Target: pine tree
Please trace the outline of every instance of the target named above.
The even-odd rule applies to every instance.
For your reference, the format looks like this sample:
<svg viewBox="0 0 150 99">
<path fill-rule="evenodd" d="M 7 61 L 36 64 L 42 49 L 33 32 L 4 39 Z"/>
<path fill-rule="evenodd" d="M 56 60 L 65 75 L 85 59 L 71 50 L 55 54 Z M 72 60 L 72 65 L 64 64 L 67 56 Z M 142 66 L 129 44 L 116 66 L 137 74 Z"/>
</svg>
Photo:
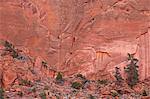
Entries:
<svg viewBox="0 0 150 99">
<path fill-rule="evenodd" d="M 59 71 L 56 77 L 56 81 L 62 81 L 63 79 L 63 77 L 61 73 Z"/>
<path fill-rule="evenodd" d="M 132 88 L 135 84 L 136 85 L 139 80 L 138 75 L 139 77 L 138 72 L 138 67 L 137 62 L 138 64 L 138 59 L 134 58 L 133 54 L 128 54 L 128 59 L 129 63 L 125 69 L 125 71 L 127 74 L 127 81 L 128 85 Z"/>
</svg>

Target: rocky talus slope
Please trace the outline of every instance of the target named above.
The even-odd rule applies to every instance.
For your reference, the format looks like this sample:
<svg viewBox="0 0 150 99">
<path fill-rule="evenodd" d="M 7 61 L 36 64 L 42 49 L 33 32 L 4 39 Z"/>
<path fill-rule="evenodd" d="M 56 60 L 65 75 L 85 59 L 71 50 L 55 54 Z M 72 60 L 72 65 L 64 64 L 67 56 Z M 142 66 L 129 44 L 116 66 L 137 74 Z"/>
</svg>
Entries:
<svg viewBox="0 0 150 99">
<path fill-rule="evenodd" d="M 106 78 L 113 79 L 112 73 L 115 69 L 115 65 L 116 66 L 120 67 L 122 75 L 125 73 L 123 69 L 126 63 L 126 59 L 127 53 L 135 54 L 135 56 L 139 59 L 140 77 L 141 81 L 149 76 L 150 72 L 150 59 L 149 55 L 150 45 L 149 37 L 150 33 L 149 26 L 150 28 L 150 0 L 84 0 L 12 0 L 0 0 L 0 39 L 7 40 L 13 43 L 15 46 L 20 48 L 31 56 L 33 56 L 34 60 L 38 62 L 45 61 L 50 65 L 48 66 L 58 69 L 64 73 L 69 76 L 80 73 L 91 79 L 97 79 Z"/>
</svg>

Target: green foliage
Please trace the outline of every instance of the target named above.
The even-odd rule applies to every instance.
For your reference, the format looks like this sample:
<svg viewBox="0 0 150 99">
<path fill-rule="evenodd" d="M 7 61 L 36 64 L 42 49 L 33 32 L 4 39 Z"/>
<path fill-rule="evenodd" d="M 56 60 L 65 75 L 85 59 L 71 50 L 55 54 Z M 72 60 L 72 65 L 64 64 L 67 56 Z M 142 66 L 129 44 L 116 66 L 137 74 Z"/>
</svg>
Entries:
<svg viewBox="0 0 150 99">
<path fill-rule="evenodd" d="M 118 92 L 114 90 L 112 90 L 111 93 L 112 96 L 114 97 L 118 96 Z"/>
<path fill-rule="evenodd" d="M 56 94 L 56 99 L 60 99 L 61 98 L 57 95 Z"/>
<path fill-rule="evenodd" d="M 77 77 L 82 79 L 85 80 L 86 78 L 81 74 L 77 74 Z"/>
<path fill-rule="evenodd" d="M 46 93 L 45 92 L 42 92 L 38 95 L 42 98 L 40 99 L 46 99 Z"/>
<path fill-rule="evenodd" d="M 20 85 L 27 86 L 32 86 L 32 82 L 30 80 L 26 80 L 22 79 L 20 81 Z"/>
<path fill-rule="evenodd" d="M 125 69 L 125 71 L 127 74 L 127 81 L 128 85 L 132 88 L 135 84 L 136 85 L 139 80 L 138 75 L 139 77 L 138 72 L 138 66 L 137 65 L 138 59 L 134 58 L 132 54 L 128 54 L 128 61 L 130 62 Z"/>
<path fill-rule="evenodd" d="M 80 89 L 82 86 L 82 84 L 78 82 L 73 82 L 71 87 L 76 89 Z"/>
<path fill-rule="evenodd" d="M 23 96 L 23 92 L 21 91 L 20 91 L 16 94 L 19 95 L 21 98 Z"/>
<path fill-rule="evenodd" d="M 90 93 L 89 98 L 90 99 L 97 99 L 92 95 Z"/>
<path fill-rule="evenodd" d="M 89 81 L 90 80 L 85 79 L 87 78 L 81 74 L 77 74 L 76 76 L 78 79 L 79 77 L 82 82 L 82 86 L 83 85 Z"/>
<path fill-rule="evenodd" d="M 106 80 L 98 80 L 97 83 L 100 84 L 104 84 L 104 85 L 108 83 L 108 80 L 104 79 Z"/>
<path fill-rule="evenodd" d="M 121 83 L 123 79 L 119 70 L 121 69 L 117 67 L 115 67 L 115 75 L 114 75 L 116 79 L 118 85 L 119 84 Z"/>
<path fill-rule="evenodd" d="M 118 96 L 118 94 L 116 93 L 112 93 L 110 94 L 114 97 Z"/>
<path fill-rule="evenodd" d="M 12 52 L 12 55 L 10 55 L 14 58 L 17 58 L 18 60 L 19 55 L 14 49 Z"/>
<path fill-rule="evenodd" d="M 10 51 L 14 49 L 14 48 L 13 44 L 9 43 L 11 42 L 5 41 L 4 44 L 5 50 Z"/>
<path fill-rule="evenodd" d="M 145 89 L 144 91 L 143 89 L 142 96 L 148 96 L 148 94 Z"/>
<path fill-rule="evenodd" d="M 30 91 L 35 93 L 36 91 L 36 87 L 31 87 Z"/>
<path fill-rule="evenodd" d="M 63 79 L 63 77 L 61 73 L 59 71 L 56 77 L 56 81 L 62 81 Z"/>
<path fill-rule="evenodd" d="M 0 88 L 0 99 L 4 99 L 4 92 L 3 88 Z"/>
<path fill-rule="evenodd" d="M 12 57 L 18 59 L 20 59 L 20 55 L 19 54 L 15 49 L 14 45 L 11 43 L 7 41 L 4 42 L 5 51 L 6 51 L 10 52 Z"/>
<path fill-rule="evenodd" d="M 47 62 L 43 61 L 42 60 L 42 65 L 44 68 L 48 68 Z"/>
</svg>

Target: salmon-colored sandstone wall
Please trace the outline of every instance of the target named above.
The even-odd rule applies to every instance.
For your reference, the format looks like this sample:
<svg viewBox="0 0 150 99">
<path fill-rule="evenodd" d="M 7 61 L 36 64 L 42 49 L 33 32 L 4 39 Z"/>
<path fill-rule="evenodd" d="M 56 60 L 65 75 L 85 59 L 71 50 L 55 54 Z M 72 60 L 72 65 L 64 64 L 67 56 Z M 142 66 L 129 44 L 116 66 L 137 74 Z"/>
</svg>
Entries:
<svg viewBox="0 0 150 99">
<path fill-rule="evenodd" d="M 92 79 L 101 79 L 106 77 L 111 79 L 113 76 L 113 71 L 116 66 L 120 67 L 124 76 L 123 69 L 127 62 L 127 53 L 131 53 L 135 55 L 139 60 L 140 79 L 144 79 L 150 76 L 150 0 L 0 0 L 0 40 L 8 40 L 14 44 L 17 48 L 23 50 L 27 54 L 31 56 L 35 59 L 35 64 L 38 68 L 42 60 L 48 61 L 49 67 L 55 68 L 58 72 L 59 71 L 63 72 L 65 76 L 81 73 Z"/>
</svg>

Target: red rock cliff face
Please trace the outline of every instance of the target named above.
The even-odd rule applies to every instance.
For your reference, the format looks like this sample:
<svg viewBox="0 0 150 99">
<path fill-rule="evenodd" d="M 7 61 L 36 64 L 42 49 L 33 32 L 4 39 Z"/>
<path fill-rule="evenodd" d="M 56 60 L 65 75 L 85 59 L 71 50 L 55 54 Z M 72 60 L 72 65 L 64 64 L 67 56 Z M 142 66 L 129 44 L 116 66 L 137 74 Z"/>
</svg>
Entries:
<svg viewBox="0 0 150 99">
<path fill-rule="evenodd" d="M 37 68 L 43 60 L 47 62 L 50 68 L 54 68 L 58 71 L 62 72 L 67 76 L 79 73 L 81 73 L 92 79 L 99 79 L 105 77 L 112 79 L 112 72 L 115 66 L 120 67 L 123 73 L 123 67 L 125 66 L 126 62 L 127 53 L 131 53 L 136 55 L 139 60 L 140 72 L 140 76 L 142 80 L 150 76 L 150 35 L 150 0 L 0 0 L 0 39 L 8 40 L 14 44 L 17 48 L 21 49 L 26 53 L 34 58 Z"/>
</svg>

